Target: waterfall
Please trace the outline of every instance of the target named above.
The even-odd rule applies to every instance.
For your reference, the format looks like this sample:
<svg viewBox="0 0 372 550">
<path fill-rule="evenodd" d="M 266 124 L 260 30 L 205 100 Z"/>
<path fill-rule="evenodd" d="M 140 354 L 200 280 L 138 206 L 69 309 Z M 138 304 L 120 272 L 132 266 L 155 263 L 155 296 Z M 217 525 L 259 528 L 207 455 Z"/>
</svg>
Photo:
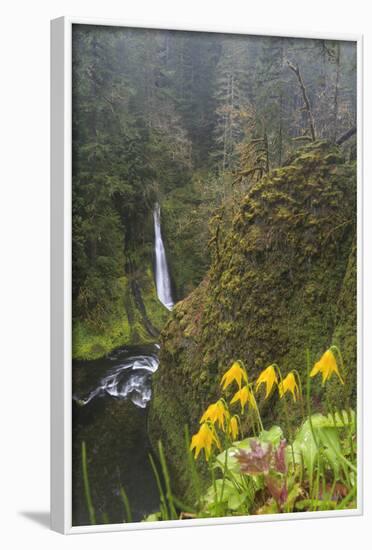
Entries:
<svg viewBox="0 0 372 550">
<path fill-rule="evenodd" d="M 155 267 L 155 274 L 157 293 L 159 299 L 168 309 L 172 309 L 174 303 L 172 297 L 171 287 L 169 274 L 165 251 L 161 234 L 160 215 L 160 207 L 157 202 L 154 209 L 154 220 L 155 242 L 155 256 L 156 260 Z"/>
</svg>

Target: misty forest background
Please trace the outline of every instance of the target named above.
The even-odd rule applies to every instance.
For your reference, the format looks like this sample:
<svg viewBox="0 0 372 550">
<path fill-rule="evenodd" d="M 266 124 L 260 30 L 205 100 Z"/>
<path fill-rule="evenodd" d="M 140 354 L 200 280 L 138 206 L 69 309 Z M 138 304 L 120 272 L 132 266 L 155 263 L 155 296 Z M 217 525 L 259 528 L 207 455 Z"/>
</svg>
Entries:
<svg viewBox="0 0 372 550">
<path fill-rule="evenodd" d="M 74 25 L 73 47 L 73 356 L 79 358 L 97 358 L 121 344 L 156 341 L 168 314 L 157 300 L 153 274 L 153 229 L 152 214 L 155 202 L 160 202 L 162 210 L 162 227 L 175 299 L 183 299 L 201 282 L 210 264 L 210 240 L 213 235 L 213 220 L 219 219 L 219 232 L 230 224 L 241 198 L 263 175 L 287 162 L 296 150 L 312 139 L 325 139 L 334 142 L 356 125 L 356 66 L 355 47 L 352 43 L 317 40 L 95 27 Z M 347 155 L 355 157 L 355 140 L 347 140 Z"/>
</svg>

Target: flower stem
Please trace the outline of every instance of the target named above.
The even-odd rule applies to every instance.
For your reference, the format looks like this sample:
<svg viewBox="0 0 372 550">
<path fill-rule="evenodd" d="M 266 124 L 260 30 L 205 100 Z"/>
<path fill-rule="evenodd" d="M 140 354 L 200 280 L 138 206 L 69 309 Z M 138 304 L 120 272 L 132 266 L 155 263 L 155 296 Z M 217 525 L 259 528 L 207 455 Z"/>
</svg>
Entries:
<svg viewBox="0 0 372 550">
<path fill-rule="evenodd" d="M 255 398 L 253 390 L 252 393 L 252 397 L 254 402 L 256 415 L 258 420 L 260 431 L 264 431 L 264 429 L 261 417 L 257 403 L 257 402 Z"/>
<path fill-rule="evenodd" d="M 293 473 L 295 470 L 295 459 L 293 445 L 293 436 L 290 424 L 288 410 L 285 395 L 283 395 L 284 410 L 286 426 L 287 434 L 288 434 L 289 444 L 291 449 L 293 464 Z M 276 368 L 280 382 L 279 388 L 280 387 L 282 386 L 283 380 L 280 368 L 277 364 L 273 364 L 274 368 Z"/>
<path fill-rule="evenodd" d="M 311 392 L 310 394 L 311 386 L 311 382 L 310 373 L 311 369 L 310 352 L 308 348 L 306 351 L 307 377 L 306 392 L 307 409 L 309 424 L 312 436 L 317 449 L 319 455 L 319 445 L 315 433 L 312 422 L 311 401 Z M 309 474 L 310 494 L 312 493 L 313 485 L 313 469 Z"/>
<path fill-rule="evenodd" d="M 225 482 L 227 470 L 228 449 L 230 445 L 228 444 L 227 444 L 225 446 L 225 455 L 224 466 L 222 484 L 220 498 L 220 502 L 222 502 L 225 485 Z"/>
<path fill-rule="evenodd" d="M 301 411 L 303 422 L 305 419 L 305 414 L 303 398 L 303 391 L 301 378 L 297 369 L 293 369 L 293 371 L 296 376 L 298 384 L 299 390 L 299 398 L 301 405 Z"/>
</svg>

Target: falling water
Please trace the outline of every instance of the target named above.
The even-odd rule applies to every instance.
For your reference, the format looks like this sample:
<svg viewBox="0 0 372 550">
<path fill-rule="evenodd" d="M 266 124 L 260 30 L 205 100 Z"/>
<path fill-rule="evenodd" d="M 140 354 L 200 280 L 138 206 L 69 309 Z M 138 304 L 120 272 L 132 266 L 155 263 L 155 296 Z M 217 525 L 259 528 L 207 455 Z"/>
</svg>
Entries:
<svg viewBox="0 0 372 550">
<path fill-rule="evenodd" d="M 172 296 L 170 280 L 168 268 L 164 246 L 161 234 L 160 215 L 160 207 L 158 203 L 156 203 L 154 211 L 155 248 L 155 255 L 156 259 L 155 272 L 157 293 L 159 299 L 168 309 L 172 309 L 174 304 Z"/>
</svg>

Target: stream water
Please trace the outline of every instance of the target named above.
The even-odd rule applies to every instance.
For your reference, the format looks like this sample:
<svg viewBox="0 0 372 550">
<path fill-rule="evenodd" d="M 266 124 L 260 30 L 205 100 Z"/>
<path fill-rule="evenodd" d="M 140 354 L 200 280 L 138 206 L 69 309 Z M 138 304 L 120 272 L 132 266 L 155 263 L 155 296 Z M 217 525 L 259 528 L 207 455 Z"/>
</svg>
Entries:
<svg viewBox="0 0 372 550">
<path fill-rule="evenodd" d="M 84 491 L 81 453 L 82 441 L 86 443 L 89 483 L 97 523 L 120 523 L 124 521 L 124 508 L 119 489 L 124 488 L 130 503 L 133 521 L 140 521 L 146 515 L 159 509 L 159 496 L 148 456 L 151 451 L 147 430 L 147 407 L 151 399 L 151 377 L 158 367 L 158 355 L 159 345 L 146 346 L 127 346 L 116 350 L 106 357 L 95 361 L 73 361 L 73 391 L 72 414 L 73 426 L 72 463 L 72 501 L 73 525 L 88 525 L 89 520 Z M 155 255 L 156 259 L 155 272 L 157 293 L 160 301 L 170 310 L 173 306 L 170 280 L 160 226 L 160 207 L 156 204 L 154 212 Z"/>
</svg>

